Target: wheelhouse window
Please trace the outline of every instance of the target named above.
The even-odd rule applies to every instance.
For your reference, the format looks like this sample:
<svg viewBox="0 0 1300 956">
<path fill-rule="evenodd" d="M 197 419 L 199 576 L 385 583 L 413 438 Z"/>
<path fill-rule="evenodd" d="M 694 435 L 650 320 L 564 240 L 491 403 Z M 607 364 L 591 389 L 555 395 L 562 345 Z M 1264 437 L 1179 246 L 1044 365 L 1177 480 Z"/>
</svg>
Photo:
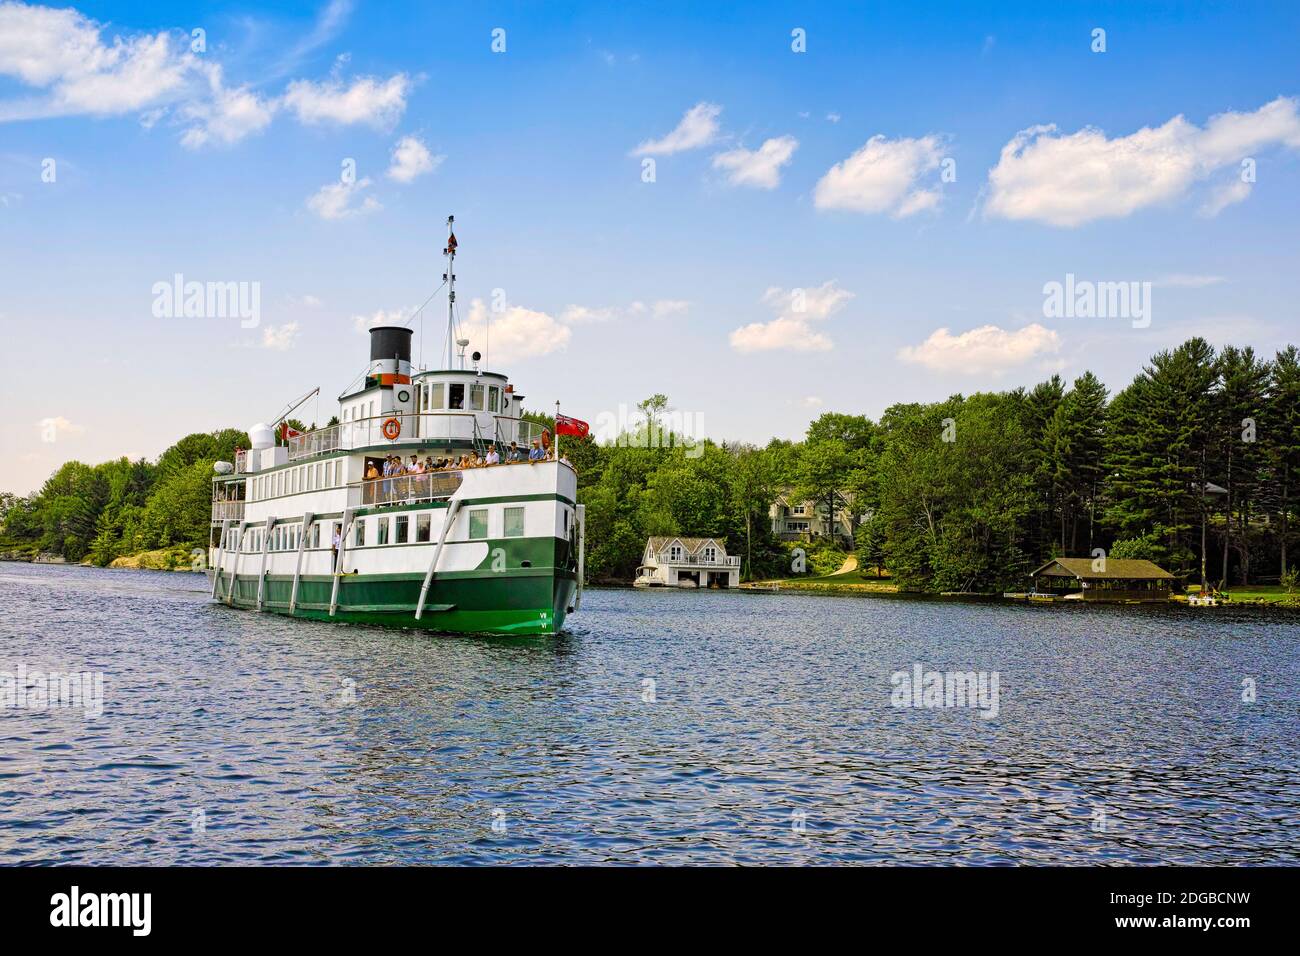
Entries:
<svg viewBox="0 0 1300 956">
<path fill-rule="evenodd" d="M 496 414 L 499 410 L 500 391 L 498 387 L 494 386 L 489 386 L 488 391 L 488 410 Z"/>
<path fill-rule="evenodd" d="M 432 410 L 440 410 L 444 408 L 444 384 L 440 382 L 429 385 L 429 399 L 428 408 Z"/>
<path fill-rule="evenodd" d="M 472 384 L 470 387 L 470 410 L 475 411 L 480 411 L 484 409 L 484 386 L 481 384 Z"/>
<path fill-rule="evenodd" d="M 508 537 L 523 537 L 525 533 L 525 507 L 506 507 L 504 511 L 504 519 L 503 536 Z"/>
<path fill-rule="evenodd" d="M 487 509 L 477 509 L 469 511 L 469 539 L 486 539 L 488 536 L 488 517 L 489 513 Z"/>
<path fill-rule="evenodd" d="M 463 383 L 452 383 L 449 387 L 449 408 L 453 410 L 463 410 L 465 399 L 465 387 Z"/>
</svg>

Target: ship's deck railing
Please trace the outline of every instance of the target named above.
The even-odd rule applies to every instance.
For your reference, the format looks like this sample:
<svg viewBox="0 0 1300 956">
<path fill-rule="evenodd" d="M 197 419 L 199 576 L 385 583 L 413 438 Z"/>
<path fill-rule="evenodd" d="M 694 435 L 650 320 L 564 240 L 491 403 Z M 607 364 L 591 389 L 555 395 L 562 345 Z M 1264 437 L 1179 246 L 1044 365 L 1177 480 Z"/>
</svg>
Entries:
<svg viewBox="0 0 1300 956">
<path fill-rule="evenodd" d="M 485 448 L 491 439 L 484 436 L 479 424 L 479 413 L 471 411 L 393 413 L 358 419 L 316 429 L 290 438 L 288 444 L 288 457 L 291 462 L 337 451 L 382 446 L 435 445 L 457 443 L 471 444 L 477 449 Z M 504 434 L 512 434 L 515 430 L 512 425 L 509 433 L 503 430 L 502 422 L 518 423 L 521 428 L 535 424 L 494 415 L 497 421 L 496 438 L 499 442 Z M 394 418 L 400 426 L 398 435 L 394 440 L 384 433 L 384 424 Z M 238 470 L 247 470 L 237 464 Z"/>
<path fill-rule="evenodd" d="M 671 557 L 669 552 L 663 551 L 657 555 L 660 565 L 672 564 L 676 566 L 687 565 L 713 567 L 738 567 L 740 563 L 740 556 L 719 556 L 712 559 L 707 559 L 702 555 L 692 555 L 683 553 L 675 559 Z"/>
<path fill-rule="evenodd" d="M 518 446 L 523 448 L 526 453 L 530 447 L 533 440 L 541 441 L 544 425 L 528 420 L 496 416 L 496 439 L 500 447 L 508 447 L 510 441 L 516 441 Z"/>
<path fill-rule="evenodd" d="M 212 521 L 217 522 L 228 519 L 239 520 L 244 517 L 245 502 L 241 500 L 217 500 L 212 502 Z"/>
<path fill-rule="evenodd" d="M 361 506 L 373 506 L 434 500 L 451 497 L 463 482 L 463 473 L 459 471 L 439 471 L 422 474 L 394 476 L 361 481 Z"/>
</svg>

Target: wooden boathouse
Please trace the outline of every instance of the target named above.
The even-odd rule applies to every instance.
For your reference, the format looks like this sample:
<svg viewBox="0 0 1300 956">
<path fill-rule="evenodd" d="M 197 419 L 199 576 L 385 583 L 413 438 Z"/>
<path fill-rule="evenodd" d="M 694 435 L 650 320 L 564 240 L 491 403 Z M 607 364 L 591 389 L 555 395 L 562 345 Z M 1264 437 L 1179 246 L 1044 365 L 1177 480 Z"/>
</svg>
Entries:
<svg viewBox="0 0 1300 956">
<path fill-rule="evenodd" d="M 1144 602 L 1160 602 L 1169 600 L 1174 575 L 1150 561 L 1136 559 L 1076 558 L 1060 557 L 1047 562 L 1031 573 L 1032 588 L 1031 597 L 1089 601 Z"/>
</svg>

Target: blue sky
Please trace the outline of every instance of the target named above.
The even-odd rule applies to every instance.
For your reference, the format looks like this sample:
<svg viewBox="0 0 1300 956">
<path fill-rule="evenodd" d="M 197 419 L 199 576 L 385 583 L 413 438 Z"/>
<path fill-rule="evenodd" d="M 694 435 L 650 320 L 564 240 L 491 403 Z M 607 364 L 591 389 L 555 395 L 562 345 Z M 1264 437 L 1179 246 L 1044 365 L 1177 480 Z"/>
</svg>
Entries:
<svg viewBox="0 0 1300 956">
<path fill-rule="evenodd" d="M 85 3 L 63 8 L 0 2 L 0 365 L 5 413 L 0 423 L 0 490 L 29 492 L 64 460 L 155 455 L 184 433 L 261 421 L 316 384 L 327 398 L 303 410 L 324 420 L 366 360 L 366 324 L 409 318 L 440 282 L 446 214 L 457 215 L 460 312 L 477 343 L 490 316 L 492 367 L 509 372 L 534 409 L 562 408 L 591 422 L 658 391 L 710 438 L 796 437 L 823 410 L 878 414 L 891 403 L 1025 384 L 1090 368 L 1117 390 L 1152 353 L 1197 334 L 1270 352 L 1299 336 L 1296 223 L 1300 217 L 1299 6 L 1226 4 L 955 4 L 942 11 L 913 4 L 755 4 L 715 11 L 696 4 L 381 4 L 356 1 L 278 5 Z M 1070 275 L 1086 281 L 1151 283 L 1150 320 L 1045 317 L 1043 285 Z M 251 329 L 235 318 L 155 316 L 153 287 L 179 273 L 191 281 L 259 283 L 260 315 Z M 446 317 L 440 296 L 422 318 L 432 365 Z"/>
</svg>

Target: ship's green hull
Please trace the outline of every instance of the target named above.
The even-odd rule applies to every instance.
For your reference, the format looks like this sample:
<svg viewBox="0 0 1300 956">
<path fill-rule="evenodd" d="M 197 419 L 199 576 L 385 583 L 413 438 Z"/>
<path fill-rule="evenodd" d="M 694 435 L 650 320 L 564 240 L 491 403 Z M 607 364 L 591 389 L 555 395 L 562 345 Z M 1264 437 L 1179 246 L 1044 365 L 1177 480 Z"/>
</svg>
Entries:
<svg viewBox="0 0 1300 956">
<path fill-rule="evenodd" d="M 514 635 L 548 635 L 561 630 L 575 594 L 577 577 L 570 571 L 557 569 L 513 570 L 506 573 L 477 571 L 440 573 L 432 583 L 421 619 L 414 618 L 424 574 L 348 574 L 340 576 L 337 605 L 330 615 L 333 576 L 303 576 L 299 581 L 299 589 L 292 616 L 317 620 L 422 629 L 450 633 L 488 633 Z M 229 575 L 223 575 L 217 584 L 215 599 L 239 608 L 256 609 L 258 605 L 258 577 L 241 574 L 235 579 L 233 601 L 228 596 Z M 293 577 L 267 575 L 263 584 L 262 611 L 289 615 Z"/>
</svg>

